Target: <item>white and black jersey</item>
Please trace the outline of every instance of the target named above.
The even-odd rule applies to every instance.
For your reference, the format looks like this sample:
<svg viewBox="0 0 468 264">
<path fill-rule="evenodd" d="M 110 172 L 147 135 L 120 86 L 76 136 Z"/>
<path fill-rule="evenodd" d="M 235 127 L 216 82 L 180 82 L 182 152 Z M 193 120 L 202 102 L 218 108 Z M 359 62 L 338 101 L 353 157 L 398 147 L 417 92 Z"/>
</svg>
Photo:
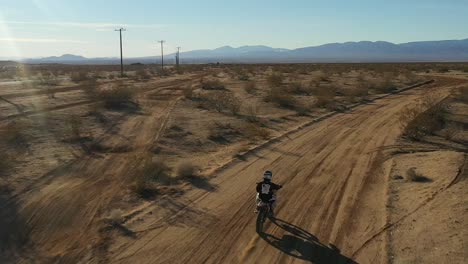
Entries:
<svg viewBox="0 0 468 264">
<path fill-rule="evenodd" d="M 258 183 L 257 182 L 256 190 L 259 195 L 259 198 L 264 202 L 269 202 L 273 197 L 274 192 L 272 191 L 278 190 L 283 186 L 279 185 L 278 185 L 269 181 L 263 181 Z"/>
</svg>

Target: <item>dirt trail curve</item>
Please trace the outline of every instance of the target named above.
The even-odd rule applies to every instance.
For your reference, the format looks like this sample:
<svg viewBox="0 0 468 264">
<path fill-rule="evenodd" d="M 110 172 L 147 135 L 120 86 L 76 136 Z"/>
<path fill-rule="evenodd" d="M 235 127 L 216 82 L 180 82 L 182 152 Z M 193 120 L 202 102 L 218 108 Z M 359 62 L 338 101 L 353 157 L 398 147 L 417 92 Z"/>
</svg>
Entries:
<svg viewBox="0 0 468 264">
<path fill-rule="evenodd" d="M 440 80 L 435 83 L 394 95 L 357 108 L 351 112 L 339 114 L 329 119 L 306 128 L 254 154 L 245 161 L 235 163 L 211 179 L 205 188 L 194 189 L 180 198 L 162 197 L 154 204 L 152 212 L 137 221 L 128 221 L 126 227 L 136 233 L 134 237 L 120 236 L 108 251 L 109 259 L 112 263 L 284 263 L 301 262 L 324 263 L 354 263 L 348 257 L 353 255 L 363 244 L 386 224 L 386 201 L 387 181 L 374 165 L 382 162 L 379 148 L 395 143 L 401 132 L 398 117 L 404 106 L 414 106 L 415 101 L 430 92 L 443 98 L 455 84 Z M 266 225 L 266 234 L 260 237 L 255 232 L 255 219 L 253 199 L 255 183 L 265 168 L 274 171 L 274 181 L 284 185 L 279 194 L 278 221 Z M 374 239 L 358 252 L 354 261 L 361 263 L 386 263 L 385 234 Z"/>
<path fill-rule="evenodd" d="M 96 237 L 99 226 L 97 216 L 105 214 L 109 205 L 121 191 L 127 189 L 129 171 L 134 165 L 140 155 L 150 149 L 163 131 L 170 113 L 181 96 L 176 93 L 165 101 L 144 100 L 147 96 L 145 92 L 139 95 L 141 109 L 141 113 L 129 114 L 126 119 L 119 127 L 118 132 L 103 135 L 98 141 L 102 145 L 112 149 L 123 149 L 123 151 L 85 155 L 67 164 L 60 166 L 13 193 L 12 197 L 0 205 L 0 209 L 5 210 L 12 206 L 16 206 L 18 217 L 16 221 L 0 228 L 10 228 L 20 221 L 24 222 L 24 231 L 27 235 L 34 251 L 25 254 L 32 254 L 37 261 L 47 263 L 55 261 L 49 256 L 59 256 L 60 261 L 67 263 L 75 262 L 90 252 L 90 248 L 94 248 L 97 242 Z M 180 93 L 180 87 L 184 80 L 179 80 L 173 84 L 172 90 Z"/>
</svg>

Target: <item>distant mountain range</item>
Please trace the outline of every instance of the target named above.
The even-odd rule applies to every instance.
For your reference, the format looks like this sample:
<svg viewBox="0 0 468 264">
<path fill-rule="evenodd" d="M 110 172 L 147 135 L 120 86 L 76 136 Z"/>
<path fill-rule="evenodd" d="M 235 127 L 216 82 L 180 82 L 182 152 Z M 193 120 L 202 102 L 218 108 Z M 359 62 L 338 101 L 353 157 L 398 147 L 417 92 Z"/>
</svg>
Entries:
<svg viewBox="0 0 468 264">
<path fill-rule="evenodd" d="M 381 41 L 372 42 L 368 41 L 324 44 L 324 45 L 294 49 L 273 48 L 266 46 L 243 46 L 236 48 L 225 46 L 216 49 L 194 50 L 180 53 L 181 62 L 188 63 L 213 63 L 217 62 L 228 63 L 264 63 L 289 62 L 393 62 L 458 61 L 468 61 L 468 39 L 460 40 L 425 41 L 397 44 Z M 75 55 L 66 54 L 59 57 L 49 57 L 37 59 L 24 59 L 23 62 L 34 63 L 57 63 L 80 64 L 111 64 L 120 63 L 119 58 L 87 58 Z M 160 58 L 155 56 L 150 57 L 124 58 L 125 63 L 159 63 Z M 175 54 L 169 54 L 165 56 L 165 62 L 174 63 Z"/>
</svg>

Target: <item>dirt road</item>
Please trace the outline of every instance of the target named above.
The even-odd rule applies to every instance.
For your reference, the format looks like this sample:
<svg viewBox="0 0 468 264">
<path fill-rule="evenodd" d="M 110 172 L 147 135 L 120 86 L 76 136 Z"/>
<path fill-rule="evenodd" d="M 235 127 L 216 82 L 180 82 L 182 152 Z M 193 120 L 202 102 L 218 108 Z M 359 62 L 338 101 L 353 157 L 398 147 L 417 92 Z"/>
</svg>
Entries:
<svg viewBox="0 0 468 264">
<path fill-rule="evenodd" d="M 442 96 L 447 95 L 451 87 L 439 82 L 432 84 L 394 95 L 357 108 L 351 112 L 340 114 L 304 129 L 276 143 L 261 150 L 247 159 L 234 164 L 211 179 L 181 197 L 161 197 L 155 204 L 150 204 L 125 223 L 125 228 L 132 231 L 130 236 L 120 236 L 109 249 L 109 257 L 112 262 L 129 263 L 282 263 L 302 262 L 325 263 L 346 263 L 352 257 L 358 263 L 386 263 L 385 231 L 368 242 L 386 223 L 386 199 L 388 166 L 380 166 L 383 160 L 380 149 L 393 144 L 399 136 L 401 131 L 398 119 L 399 113 L 407 106 L 413 106 L 415 101 L 430 92 Z M 254 187 L 265 168 L 274 171 L 274 181 L 284 185 L 279 194 L 278 221 L 266 225 L 266 235 L 260 236 L 255 233 Z"/>
</svg>

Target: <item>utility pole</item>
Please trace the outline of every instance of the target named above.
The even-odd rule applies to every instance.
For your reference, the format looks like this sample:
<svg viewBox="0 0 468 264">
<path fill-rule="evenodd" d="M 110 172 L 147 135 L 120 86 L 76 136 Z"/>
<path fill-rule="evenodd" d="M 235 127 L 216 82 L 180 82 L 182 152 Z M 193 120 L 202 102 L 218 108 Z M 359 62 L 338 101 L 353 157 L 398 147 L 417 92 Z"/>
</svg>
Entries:
<svg viewBox="0 0 468 264">
<path fill-rule="evenodd" d="M 181 47 L 177 47 L 176 60 L 176 64 L 177 68 L 179 67 L 180 59 L 180 51 Z"/>
<path fill-rule="evenodd" d="M 122 31 L 126 31 L 126 29 L 122 28 L 114 30 L 117 31 L 119 31 L 120 35 L 120 53 L 121 69 L 121 77 L 125 76 L 124 75 L 123 64 L 123 57 L 122 40 Z"/>
<path fill-rule="evenodd" d="M 163 72 L 164 70 L 164 57 L 163 48 L 163 44 L 166 42 L 163 40 L 159 40 L 161 41 L 157 41 L 161 44 L 161 68 Z"/>
</svg>

